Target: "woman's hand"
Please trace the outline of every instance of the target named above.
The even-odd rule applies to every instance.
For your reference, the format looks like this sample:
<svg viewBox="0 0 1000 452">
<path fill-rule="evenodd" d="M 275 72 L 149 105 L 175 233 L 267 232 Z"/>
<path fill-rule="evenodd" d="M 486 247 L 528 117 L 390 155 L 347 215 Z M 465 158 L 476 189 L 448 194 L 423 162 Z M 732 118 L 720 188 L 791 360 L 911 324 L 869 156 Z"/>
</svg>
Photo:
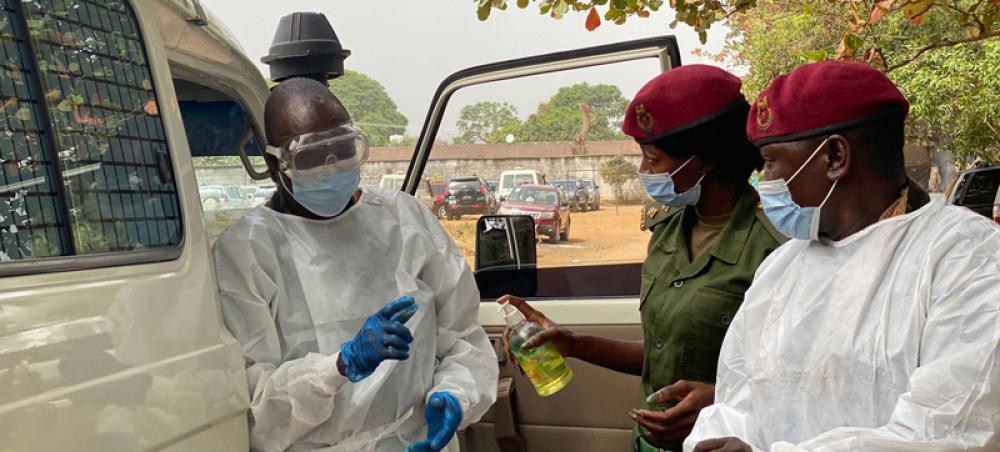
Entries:
<svg viewBox="0 0 1000 452">
<path fill-rule="evenodd" d="M 534 348 L 547 342 L 553 343 L 564 357 L 576 356 L 574 352 L 576 339 L 575 334 L 553 322 L 540 312 L 531 307 L 522 299 L 511 295 L 507 295 L 496 300 L 500 305 L 509 303 L 520 311 L 528 321 L 536 323 L 546 329 L 531 337 L 521 347 L 527 349 Z M 513 357 L 510 351 L 509 336 L 511 332 L 509 327 L 504 330 L 503 345 L 509 356 Z"/>
<path fill-rule="evenodd" d="M 662 444 L 681 443 L 690 433 L 701 410 L 714 403 L 715 386 L 711 384 L 682 380 L 663 388 L 650 395 L 646 402 L 653 403 L 666 403 L 673 400 L 680 400 L 676 405 L 664 411 L 633 410 L 631 416 L 640 425 L 644 435 L 647 439 L 655 444 Z"/>
</svg>

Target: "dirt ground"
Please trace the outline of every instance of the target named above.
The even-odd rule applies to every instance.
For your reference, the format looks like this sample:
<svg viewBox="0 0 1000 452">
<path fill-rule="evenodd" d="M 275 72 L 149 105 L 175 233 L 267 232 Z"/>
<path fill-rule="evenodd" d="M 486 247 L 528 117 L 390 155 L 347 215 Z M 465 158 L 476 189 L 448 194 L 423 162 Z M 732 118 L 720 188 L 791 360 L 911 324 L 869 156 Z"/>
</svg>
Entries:
<svg viewBox="0 0 1000 452">
<path fill-rule="evenodd" d="M 645 259 L 646 247 L 651 233 L 640 231 L 641 206 L 619 206 L 617 213 L 614 205 L 605 204 L 600 211 L 584 212 L 571 212 L 570 240 L 558 244 L 538 243 L 538 263 L 540 267 L 556 267 L 605 263 L 639 262 Z M 475 232 L 476 217 L 466 215 L 461 221 L 442 221 L 442 224 L 459 246 L 471 266 L 474 266 Z"/>
</svg>

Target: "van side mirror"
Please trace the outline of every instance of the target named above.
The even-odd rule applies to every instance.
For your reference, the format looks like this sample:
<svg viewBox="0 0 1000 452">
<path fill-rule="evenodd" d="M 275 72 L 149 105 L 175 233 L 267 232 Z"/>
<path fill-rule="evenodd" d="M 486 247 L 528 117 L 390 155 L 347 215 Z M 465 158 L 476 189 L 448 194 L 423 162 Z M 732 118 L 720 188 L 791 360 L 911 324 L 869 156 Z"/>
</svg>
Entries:
<svg viewBox="0 0 1000 452">
<path fill-rule="evenodd" d="M 514 268 L 537 265 L 536 240 L 534 222 L 530 216 L 481 216 L 477 223 L 476 248 L 476 271 L 499 267 Z"/>
<path fill-rule="evenodd" d="M 537 243 L 534 220 L 529 216 L 481 216 L 477 223 L 475 277 L 483 299 L 495 298 L 508 294 L 524 297 L 533 297 L 537 291 Z"/>
</svg>

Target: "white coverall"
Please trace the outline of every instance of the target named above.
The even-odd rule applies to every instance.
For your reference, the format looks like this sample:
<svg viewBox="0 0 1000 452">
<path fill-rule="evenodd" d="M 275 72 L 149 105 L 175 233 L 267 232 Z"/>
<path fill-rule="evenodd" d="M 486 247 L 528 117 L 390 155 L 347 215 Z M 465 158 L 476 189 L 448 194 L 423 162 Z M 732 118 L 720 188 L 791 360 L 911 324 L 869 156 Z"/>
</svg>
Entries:
<svg viewBox="0 0 1000 452">
<path fill-rule="evenodd" d="M 214 249 L 224 320 L 243 347 L 251 395 L 250 443 L 253 451 L 404 451 L 407 445 L 425 438 L 424 404 L 431 393 L 444 390 L 456 396 L 463 410 L 461 429 L 480 419 L 495 401 L 498 373 L 497 358 L 477 318 L 480 297 L 473 275 L 460 251 L 429 211 L 410 196 L 397 191 L 365 189 L 359 202 L 338 217 L 318 221 L 282 213 L 261 205 L 233 223 L 218 239 Z M 356 336 L 366 319 L 388 303 L 404 295 L 414 296 L 419 310 L 406 324 L 414 336 L 408 361 L 383 361 L 372 375 L 353 385 L 337 372 L 340 345 Z M 458 442 L 455 438 L 445 450 L 458 451 Z"/>
<path fill-rule="evenodd" d="M 762 263 L 740 309 L 730 327 L 721 350 L 716 390 L 716 404 L 703 410 L 683 447 L 688 451 L 704 439 L 736 436 L 761 451 L 884 451 L 1000 450 L 1000 227 L 962 207 L 944 206 L 938 200 L 908 214 L 881 221 L 838 242 L 793 240 L 778 249 Z"/>
</svg>

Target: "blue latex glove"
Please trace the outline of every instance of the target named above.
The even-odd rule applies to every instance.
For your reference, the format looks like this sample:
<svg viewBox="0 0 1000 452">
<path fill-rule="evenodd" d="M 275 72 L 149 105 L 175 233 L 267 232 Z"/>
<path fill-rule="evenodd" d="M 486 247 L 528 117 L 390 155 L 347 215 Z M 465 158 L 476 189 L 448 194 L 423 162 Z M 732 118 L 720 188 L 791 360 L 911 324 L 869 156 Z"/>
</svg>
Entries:
<svg viewBox="0 0 1000 452">
<path fill-rule="evenodd" d="M 436 452 L 442 450 L 452 438 L 460 425 L 462 418 L 462 410 L 458 399 L 453 395 L 447 392 L 435 392 L 430 397 L 425 409 L 425 418 L 428 424 L 428 439 L 415 443 L 408 447 L 407 452 L 420 452 L 431 451 Z"/>
<path fill-rule="evenodd" d="M 344 365 L 344 374 L 352 382 L 358 382 L 372 374 L 381 362 L 388 359 L 397 360 L 406 360 L 409 355 L 409 345 L 413 339 L 411 332 L 403 325 L 418 310 L 414 299 L 409 296 L 404 296 L 384 306 L 380 311 L 368 318 L 355 338 L 341 345 L 341 360 Z"/>
</svg>

